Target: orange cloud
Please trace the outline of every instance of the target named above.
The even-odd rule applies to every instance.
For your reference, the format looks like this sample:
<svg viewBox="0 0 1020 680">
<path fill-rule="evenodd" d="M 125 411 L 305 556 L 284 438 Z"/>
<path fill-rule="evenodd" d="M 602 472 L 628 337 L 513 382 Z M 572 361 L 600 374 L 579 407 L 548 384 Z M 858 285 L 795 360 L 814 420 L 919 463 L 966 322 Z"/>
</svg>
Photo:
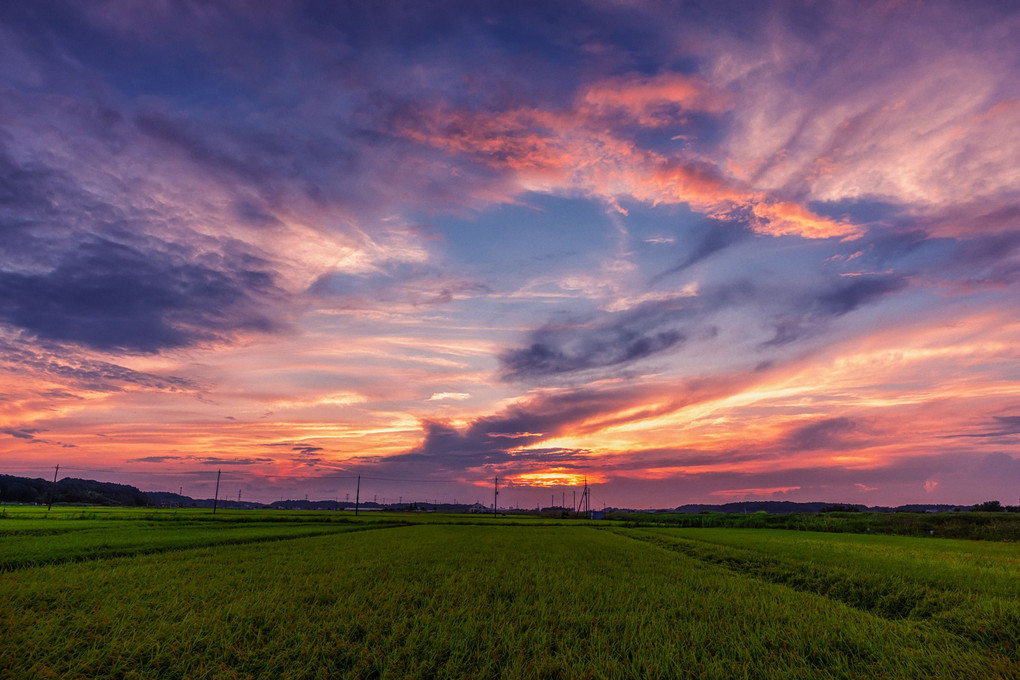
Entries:
<svg viewBox="0 0 1020 680">
<path fill-rule="evenodd" d="M 768 235 L 798 235 L 805 238 L 858 237 L 863 232 L 858 226 L 817 216 L 798 204 L 771 200 L 766 193 L 753 189 L 715 164 L 682 151 L 668 155 L 640 145 L 630 137 L 634 127 L 658 128 L 669 123 L 682 124 L 684 111 L 719 113 L 729 107 L 729 97 L 699 79 L 679 74 L 663 74 L 655 77 L 625 76 L 597 82 L 580 93 L 572 107 L 564 110 L 519 109 L 499 112 L 453 111 L 441 106 L 424 113 L 399 129 L 402 134 L 416 141 L 507 172 L 514 191 L 565 192 L 583 191 L 622 211 L 620 200 L 633 199 L 652 204 L 687 204 L 697 210 L 719 217 L 752 211 L 757 232 Z M 626 118 L 626 126 L 613 118 Z"/>
<path fill-rule="evenodd" d="M 757 475 L 796 470 L 869 471 L 907 465 L 909 461 L 956 451 L 964 458 L 980 447 L 994 451 L 996 437 L 951 437 L 956 433 L 982 431 L 980 414 L 1014 414 L 1017 408 L 1013 383 L 1001 378 L 1014 372 L 1020 325 L 1003 323 L 1000 316 L 979 314 L 950 325 L 934 325 L 920 313 L 909 323 L 897 322 L 885 330 L 873 328 L 869 335 L 852 334 L 820 353 L 742 379 L 720 380 L 696 393 L 667 382 L 631 389 L 605 402 L 602 409 L 566 423 L 548 437 L 520 449 L 535 454 L 536 463 L 550 449 L 584 453 L 583 462 L 615 478 L 649 479 L 706 477 L 726 473 Z M 847 482 L 861 492 L 877 490 L 873 480 Z M 676 399 L 677 393 L 687 393 L 688 400 Z M 940 375 L 940 380 L 932 384 L 930 375 Z"/>
<path fill-rule="evenodd" d="M 725 111 L 730 105 L 729 97 L 700 78 L 676 73 L 664 73 L 653 77 L 630 75 L 607 79 L 591 85 L 579 98 L 580 107 L 589 115 L 596 116 L 621 113 L 631 118 L 640 125 L 654 127 L 675 123 L 680 112 L 687 111 L 718 113 Z"/>
<path fill-rule="evenodd" d="M 762 202 L 754 205 L 752 211 L 757 220 L 753 225 L 757 232 L 774 236 L 797 235 L 807 238 L 821 238 L 842 237 L 845 241 L 857 239 L 864 234 L 863 229 L 846 221 L 837 221 L 815 215 L 799 204 L 790 202 L 780 202 L 770 203 Z"/>
<path fill-rule="evenodd" d="M 585 475 L 567 471 L 560 468 L 551 468 L 546 470 L 512 475 L 506 480 L 516 485 L 546 487 L 571 486 L 575 487 L 582 486 L 586 481 L 590 484 L 602 483 L 606 480 L 602 475 L 594 474 Z"/>
</svg>

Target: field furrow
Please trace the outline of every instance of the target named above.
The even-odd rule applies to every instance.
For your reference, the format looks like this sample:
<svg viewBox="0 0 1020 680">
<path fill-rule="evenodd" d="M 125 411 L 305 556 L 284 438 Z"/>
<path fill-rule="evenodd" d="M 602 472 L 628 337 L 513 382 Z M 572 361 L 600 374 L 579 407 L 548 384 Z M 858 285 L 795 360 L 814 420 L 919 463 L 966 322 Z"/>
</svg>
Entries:
<svg viewBox="0 0 1020 680">
<path fill-rule="evenodd" d="M 337 533 L 394 527 L 400 523 L 314 524 L 237 524 L 217 523 L 163 524 L 134 526 L 129 522 L 112 526 L 84 527 L 78 530 L 70 529 L 9 532 L 0 541 L 0 573 L 42 565 L 79 562 L 162 553 L 204 546 L 233 545 L 276 541 Z"/>
<path fill-rule="evenodd" d="M 1008 544 L 993 545 L 971 542 L 963 547 L 973 551 L 952 556 L 965 542 L 933 544 L 921 538 L 846 536 L 835 542 L 828 536 L 760 530 L 727 530 L 613 529 L 614 533 L 670 550 L 706 564 L 722 567 L 745 576 L 828 598 L 886 619 L 918 621 L 972 641 L 993 654 L 1020 664 L 1020 596 L 1015 549 Z M 937 548 L 943 559 L 933 565 L 930 559 Z"/>
</svg>

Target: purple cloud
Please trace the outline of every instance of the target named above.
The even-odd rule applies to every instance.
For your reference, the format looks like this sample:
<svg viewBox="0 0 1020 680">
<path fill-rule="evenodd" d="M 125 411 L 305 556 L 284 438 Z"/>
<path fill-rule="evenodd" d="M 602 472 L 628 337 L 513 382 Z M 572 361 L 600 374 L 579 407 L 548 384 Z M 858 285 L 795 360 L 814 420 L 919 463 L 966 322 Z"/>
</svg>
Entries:
<svg viewBox="0 0 1020 680">
<path fill-rule="evenodd" d="M 31 441 L 36 439 L 35 435 L 43 430 L 38 429 L 20 428 L 0 428 L 0 433 L 6 434 L 16 438 Z"/>
<path fill-rule="evenodd" d="M 944 435 L 944 438 L 992 438 L 1012 436 L 1020 434 L 1020 416 L 994 416 L 992 424 L 986 425 L 983 431 L 974 433 L 961 433 L 949 435 Z"/>
<path fill-rule="evenodd" d="M 791 450 L 796 451 L 842 448 L 846 445 L 845 438 L 861 429 L 859 424 L 850 418 L 841 417 L 824 419 L 796 427 L 784 437 L 782 444 Z"/>
<path fill-rule="evenodd" d="M 85 242 L 45 273 L 0 272 L 0 321 L 27 331 L 41 339 L 76 344 L 107 351 L 152 352 L 218 339 L 235 331 L 270 332 L 278 325 L 266 315 L 258 300 L 275 292 L 270 273 L 243 267 L 223 271 L 153 252 L 143 253 L 135 249 L 107 241 Z"/>
</svg>

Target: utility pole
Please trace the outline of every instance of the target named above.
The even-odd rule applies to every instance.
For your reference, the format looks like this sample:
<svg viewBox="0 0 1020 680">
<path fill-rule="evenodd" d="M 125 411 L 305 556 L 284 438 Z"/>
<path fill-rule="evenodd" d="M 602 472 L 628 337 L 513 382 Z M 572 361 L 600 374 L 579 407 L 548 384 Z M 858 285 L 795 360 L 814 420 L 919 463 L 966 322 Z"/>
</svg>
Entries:
<svg viewBox="0 0 1020 680">
<path fill-rule="evenodd" d="M 498 476 L 494 476 L 494 496 L 493 513 L 494 519 L 497 515 L 498 501 Z"/>
<path fill-rule="evenodd" d="M 216 512 L 218 501 L 218 491 L 220 483 L 221 469 L 218 469 L 217 474 L 217 478 L 214 496 L 213 514 L 217 513 Z"/>
<path fill-rule="evenodd" d="M 360 481 L 361 475 L 359 474 L 357 478 L 356 497 L 355 512 L 355 516 L 358 517 L 360 494 Z"/>
<path fill-rule="evenodd" d="M 52 508 L 53 499 L 55 495 L 56 487 L 57 475 L 59 471 L 59 463 L 55 468 L 53 483 L 50 492 L 50 499 L 49 504 L 47 509 L 48 511 Z"/>
<path fill-rule="evenodd" d="M 582 498 L 579 506 L 576 502 L 576 490 L 574 491 L 575 503 L 575 517 L 578 517 L 581 513 L 585 514 L 587 519 L 591 519 L 590 510 L 590 490 L 588 486 L 586 476 L 584 479 L 584 487 L 582 493 Z"/>
</svg>

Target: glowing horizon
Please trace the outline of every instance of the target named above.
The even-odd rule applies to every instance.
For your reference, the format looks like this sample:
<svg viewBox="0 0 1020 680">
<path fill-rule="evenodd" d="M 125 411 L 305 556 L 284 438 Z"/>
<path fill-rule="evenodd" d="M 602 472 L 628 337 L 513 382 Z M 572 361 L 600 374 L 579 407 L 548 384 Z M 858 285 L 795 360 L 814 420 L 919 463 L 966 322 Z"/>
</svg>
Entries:
<svg viewBox="0 0 1020 680">
<path fill-rule="evenodd" d="M 1009 36 L 1020 28 L 1020 11 L 955 3 L 709 4 L 589 3 L 571 12 L 525 2 L 512 9 L 449 1 L 422 12 L 395 3 L 259 6 L 225 0 L 185 11 L 159 4 L 13 1 L 0 15 L 0 473 L 47 477 L 58 463 L 70 475 L 211 497 L 216 468 L 249 500 L 345 497 L 358 473 L 381 481 L 370 494 L 485 502 L 494 476 L 508 481 L 508 503 L 531 507 L 588 477 L 597 506 L 644 507 L 773 499 L 867 504 L 1015 502 L 1020 471 L 1020 59 Z"/>
</svg>

